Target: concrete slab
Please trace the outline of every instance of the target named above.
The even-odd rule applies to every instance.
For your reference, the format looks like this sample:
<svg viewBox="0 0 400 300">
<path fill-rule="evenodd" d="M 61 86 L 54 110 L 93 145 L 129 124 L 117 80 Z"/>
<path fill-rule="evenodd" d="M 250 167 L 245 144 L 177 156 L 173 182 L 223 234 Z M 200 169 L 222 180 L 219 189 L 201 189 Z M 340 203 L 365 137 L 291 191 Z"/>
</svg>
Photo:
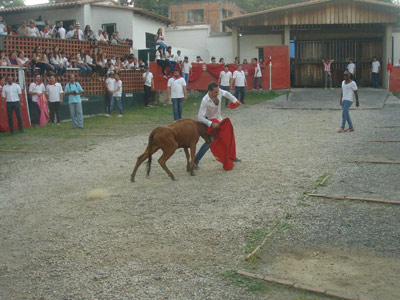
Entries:
<svg viewBox="0 0 400 300">
<path fill-rule="evenodd" d="M 332 90 L 328 90 L 313 88 L 299 88 L 297 89 L 292 89 L 287 100 L 281 97 L 275 101 L 269 101 L 268 104 L 271 108 L 292 109 L 298 109 L 337 110 L 341 110 L 339 103 L 341 91 L 340 87 Z M 388 91 L 384 89 L 360 88 L 359 93 L 360 107 L 357 109 L 379 109 L 384 108 L 385 102 L 389 95 Z M 355 109 L 355 105 L 353 105 L 351 109 Z"/>
</svg>

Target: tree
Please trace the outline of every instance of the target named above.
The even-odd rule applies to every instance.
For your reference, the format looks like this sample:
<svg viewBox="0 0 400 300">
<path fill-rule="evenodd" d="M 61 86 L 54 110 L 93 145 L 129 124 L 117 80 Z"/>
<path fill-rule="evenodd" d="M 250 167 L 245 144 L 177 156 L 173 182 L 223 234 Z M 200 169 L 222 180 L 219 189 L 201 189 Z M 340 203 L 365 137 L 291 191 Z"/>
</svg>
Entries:
<svg viewBox="0 0 400 300">
<path fill-rule="evenodd" d="M 0 0 L 0 7 L 1 9 L 16 6 L 21 6 L 25 5 L 24 2 L 24 0 Z"/>
</svg>

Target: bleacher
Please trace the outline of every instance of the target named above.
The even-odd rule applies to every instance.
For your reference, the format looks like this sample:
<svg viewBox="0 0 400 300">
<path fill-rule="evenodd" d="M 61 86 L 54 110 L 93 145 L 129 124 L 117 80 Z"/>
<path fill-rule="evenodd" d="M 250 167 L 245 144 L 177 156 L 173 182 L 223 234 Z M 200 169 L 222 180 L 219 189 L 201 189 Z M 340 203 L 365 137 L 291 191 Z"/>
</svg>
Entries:
<svg viewBox="0 0 400 300">
<path fill-rule="evenodd" d="M 67 57 L 77 54 L 81 48 L 88 49 L 90 48 L 90 42 L 71 40 L 54 39 L 30 37 L 25 37 L 2 35 L 0 38 L 0 49 L 5 51 L 8 56 L 13 51 L 24 51 L 26 57 L 31 57 L 32 52 L 35 47 L 39 46 L 43 49 L 48 48 L 52 49 L 54 46 L 58 46 L 60 50 L 64 50 Z M 102 94 L 105 92 L 104 83 L 96 78 L 86 77 L 79 77 L 79 69 L 75 68 L 68 69 L 61 84 L 64 85 L 68 80 L 68 74 L 74 73 L 77 80 L 82 86 L 85 91 L 85 94 Z M 128 92 L 141 91 L 143 90 L 142 71 L 136 70 L 124 70 L 119 74 L 124 84 L 124 91 Z M 113 55 L 121 57 L 130 54 L 129 46 L 123 45 L 118 45 L 98 44 L 98 47 L 102 49 L 107 55 Z M 8 74 L 14 75 L 16 72 L 15 68 L 0 67 L 0 75 L 4 76 Z M 27 72 L 25 73 L 27 85 L 34 80 Z"/>
</svg>

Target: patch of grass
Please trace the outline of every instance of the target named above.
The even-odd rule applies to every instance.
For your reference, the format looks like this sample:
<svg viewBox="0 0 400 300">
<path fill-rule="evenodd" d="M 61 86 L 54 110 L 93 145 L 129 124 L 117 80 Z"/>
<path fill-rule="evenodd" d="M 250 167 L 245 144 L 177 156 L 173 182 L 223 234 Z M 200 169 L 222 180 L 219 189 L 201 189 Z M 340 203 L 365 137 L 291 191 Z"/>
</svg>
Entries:
<svg viewBox="0 0 400 300">
<path fill-rule="evenodd" d="M 318 188 L 319 187 L 324 187 L 328 185 L 329 183 L 330 175 L 327 173 L 325 173 L 319 177 L 316 182 Z"/>
<path fill-rule="evenodd" d="M 58 126 L 53 126 L 49 125 L 42 127 L 25 129 L 25 133 L 21 134 L 17 133 L 13 136 L 9 136 L 8 132 L 0 133 L 0 138 L 2 142 L 0 147 L 9 150 L 19 150 L 23 149 L 40 151 L 44 151 L 52 153 L 61 153 L 79 150 L 87 151 L 87 144 L 94 146 L 101 140 L 108 139 L 115 139 L 122 136 L 131 137 L 144 132 L 150 132 L 155 127 L 171 123 L 173 119 L 172 109 L 172 105 L 158 105 L 151 109 L 146 109 L 143 107 L 136 107 L 132 109 L 125 110 L 122 118 L 112 117 L 107 119 L 104 115 L 100 115 L 84 118 L 84 130 L 72 129 L 71 121 L 63 122 Z M 196 119 L 202 96 L 188 98 L 185 102 L 183 109 L 183 118 L 189 118 Z M 246 96 L 246 105 L 252 105 L 275 98 L 280 95 L 275 92 L 268 93 L 248 92 Z M 225 110 L 223 116 L 230 116 Z"/>
<path fill-rule="evenodd" d="M 393 95 L 397 97 L 399 100 L 400 98 L 400 92 L 393 92 Z"/>
<path fill-rule="evenodd" d="M 254 278 L 250 278 L 246 276 L 238 274 L 236 270 L 230 270 L 221 274 L 220 277 L 229 283 L 246 289 L 246 291 L 253 292 L 264 292 L 268 290 L 268 283 L 264 281 L 255 279 Z"/>
</svg>

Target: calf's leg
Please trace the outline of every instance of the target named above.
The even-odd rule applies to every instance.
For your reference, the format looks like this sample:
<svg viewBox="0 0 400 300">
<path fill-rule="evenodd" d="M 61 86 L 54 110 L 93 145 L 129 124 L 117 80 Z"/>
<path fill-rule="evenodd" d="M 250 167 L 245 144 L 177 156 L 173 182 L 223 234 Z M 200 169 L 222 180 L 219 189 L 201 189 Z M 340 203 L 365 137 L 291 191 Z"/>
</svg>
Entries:
<svg viewBox="0 0 400 300">
<path fill-rule="evenodd" d="M 190 172 L 190 157 L 189 155 L 188 148 L 185 147 L 184 149 L 187 161 L 187 172 Z"/>
<path fill-rule="evenodd" d="M 141 155 L 138 158 L 135 166 L 131 175 L 131 181 L 134 182 L 135 182 L 135 176 L 137 171 L 140 166 L 150 155 L 151 152 L 151 155 L 155 153 L 159 148 L 156 147 L 152 147 L 152 149 L 147 148 L 145 152 Z"/>
<path fill-rule="evenodd" d="M 191 158 L 190 171 L 190 175 L 192 176 L 196 175 L 194 173 L 194 164 L 196 152 L 196 145 L 192 146 L 191 145 L 190 151 L 191 149 Z"/>
<path fill-rule="evenodd" d="M 171 171 L 167 168 L 166 163 L 166 162 L 174 153 L 176 149 L 176 148 L 172 149 L 162 149 L 163 151 L 163 153 L 161 157 L 160 157 L 158 161 L 161 166 L 166 172 L 173 181 L 175 181 L 175 178 Z"/>
</svg>

